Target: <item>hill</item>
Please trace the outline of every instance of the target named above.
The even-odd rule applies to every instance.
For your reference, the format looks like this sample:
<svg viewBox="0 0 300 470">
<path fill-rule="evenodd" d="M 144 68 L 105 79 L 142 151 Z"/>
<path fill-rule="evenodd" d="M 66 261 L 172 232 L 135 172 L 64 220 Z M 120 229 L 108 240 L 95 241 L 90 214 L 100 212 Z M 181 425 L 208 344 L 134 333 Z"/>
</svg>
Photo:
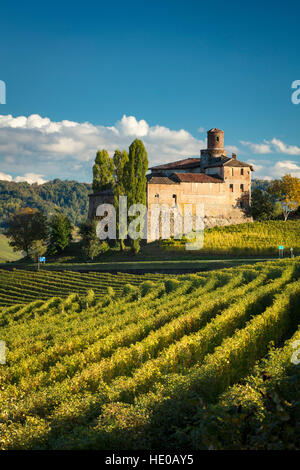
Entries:
<svg viewBox="0 0 300 470">
<path fill-rule="evenodd" d="M 9 245 L 8 240 L 5 236 L 0 233 L 0 263 L 8 261 L 16 261 L 23 257 L 22 256 L 20 252 L 14 252 L 12 248 Z"/>
<path fill-rule="evenodd" d="M 0 367 L 0 415 L 1 449 L 166 449 L 299 449 L 300 383 L 300 367 L 292 360 L 294 341 L 300 340 L 300 261 L 295 259 L 247 265 L 212 272 L 178 276 L 144 276 L 62 273 L 34 273 L 4 272 L 1 295 L 8 297 L 10 306 L 0 306 L 1 339 L 6 343 L 6 364 Z M 26 295 L 31 285 L 30 295 L 22 300 L 21 292 L 26 283 Z"/>
<path fill-rule="evenodd" d="M 4 228 L 6 220 L 13 214 L 20 209 L 26 207 L 36 208 L 45 212 L 46 215 L 54 214 L 56 208 L 58 208 L 69 217 L 74 225 L 78 225 L 81 222 L 86 219 L 88 208 L 88 195 L 91 191 L 91 185 L 86 183 L 81 183 L 74 181 L 63 181 L 56 179 L 40 185 L 35 184 L 31 185 L 23 182 L 18 183 L 5 181 L 0 181 L 0 230 Z"/>
</svg>

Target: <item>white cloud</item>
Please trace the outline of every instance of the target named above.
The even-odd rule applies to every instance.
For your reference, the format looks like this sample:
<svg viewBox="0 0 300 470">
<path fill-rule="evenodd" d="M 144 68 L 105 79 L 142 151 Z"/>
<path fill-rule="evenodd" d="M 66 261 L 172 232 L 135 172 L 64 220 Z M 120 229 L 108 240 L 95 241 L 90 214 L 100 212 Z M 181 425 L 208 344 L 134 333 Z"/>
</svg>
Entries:
<svg viewBox="0 0 300 470">
<path fill-rule="evenodd" d="M 272 176 L 279 177 L 283 176 L 288 173 L 295 177 L 295 176 L 299 178 L 300 178 L 300 167 L 296 162 L 290 161 L 280 161 L 275 164 L 275 165 L 272 170 Z"/>
<path fill-rule="evenodd" d="M 287 160 L 274 162 L 272 161 L 267 162 L 265 161 L 251 159 L 246 162 L 254 166 L 255 173 L 253 176 L 255 178 L 269 180 L 276 179 L 280 178 L 286 174 L 290 174 L 295 177 L 300 177 L 300 166 L 296 162 Z"/>
<path fill-rule="evenodd" d="M 8 181 L 23 182 L 27 182 L 30 184 L 36 183 L 39 184 L 44 184 L 47 180 L 43 179 L 43 175 L 40 175 L 32 173 L 27 173 L 23 176 L 18 176 L 14 178 L 11 175 L 0 172 L 0 182 L 1 180 Z"/>
<path fill-rule="evenodd" d="M 225 145 L 225 150 L 226 148 L 227 152 L 231 153 L 235 153 L 236 154 L 240 153 L 240 149 L 237 146 L 233 145 Z"/>
<path fill-rule="evenodd" d="M 135 137 L 142 139 L 147 149 L 150 166 L 199 155 L 200 149 L 206 148 L 206 139 L 198 139 L 184 129 L 175 130 L 159 125 L 151 125 L 142 119 L 138 120 L 133 116 L 124 116 L 112 126 L 94 125 L 88 122 L 81 123 L 65 120 L 55 122 L 35 114 L 27 117 L 23 116 L 0 115 L 0 177 L 7 180 L 35 182 L 41 183 L 54 177 L 90 181 L 92 174 L 92 164 L 98 149 L 106 148 L 112 156 L 116 149 L 127 149 Z M 299 175 L 299 168 L 297 163 L 289 161 L 277 163 L 257 159 L 254 163 L 256 171 L 255 177 L 277 177 L 288 172 Z M 291 155 L 300 155 L 300 148 L 285 144 L 278 139 L 274 138 L 270 141 L 264 141 L 258 144 L 247 141 L 241 141 L 242 145 L 257 154 L 284 153 Z M 239 154 L 243 153 L 236 145 L 227 145 L 225 150 Z M 205 131 L 201 127 L 199 131 Z"/>
<path fill-rule="evenodd" d="M 247 162 L 245 162 L 253 166 L 255 171 L 256 172 L 260 172 L 264 168 L 262 164 L 260 163 L 262 162 L 257 163 L 256 160 L 247 160 Z"/>
<path fill-rule="evenodd" d="M 145 120 L 143 120 L 137 121 L 135 117 L 133 116 L 129 116 L 123 115 L 122 119 L 116 123 L 116 128 L 122 136 L 123 135 L 128 136 L 143 137 L 147 135 L 149 131 L 149 126 Z"/>
<path fill-rule="evenodd" d="M 291 155 L 300 155 L 300 147 L 293 145 L 289 145 L 274 137 L 271 141 L 266 140 L 262 143 L 255 143 L 244 141 L 240 141 L 241 145 L 247 146 L 255 153 L 259 154 L 278 153 L 286 154 Z"/>
<path fill-rule="evenodd" d="M 272 151 L 270 145 L 265 140 L 265 143 L 258 144 L 245 141 L 242 141 L 241 139 L 240 143 L 245 146 L 247 146 L 255 153 L 260 154 L 264 154 L 271 153 Z"/>
<path fill-rule="evenodd" d="M 12 176 L 4 173 L 2 172 L 0 172 L 0 182 L 1 180 L 4 181 L 2 180 L 7 181 L 12 181 Z"/>
<path fill-rule="evenodd" d="M 36 183 L 39 184 L 43 184 L 47 181 L 44 179 L 43 180 L 43 175 L 40 175 L 32 173 L 27 173 L 23 176 L 18 176 L 13 180 L 16 182 L 27 182 L 30 184 Z"/>
<path fill-rule="evenodd" d="M 26 174 L 30 172 L 48 177 L 72 178 L 77 177 L 87 180 L 91 180 L 92 164 L 98 149 L 106 148 L 112 156 L 115 149 L 127 149 L 134 138 L 142 138 L 148 152 L 149 166 L 191 156 L 199 155 L 200 149 L 206 147 L 206 141 L 197 139 L 184 129 L 174 130 L 159 125 L 151 126 L 144 120 L 138 120 L 133 116 L 123 115 L 122 119 L 116 122 L 114 126 L 94 125 L 88 122 L 81 123 L 65 120 L 58 122 L 53 122 L 48 118 L 44 118 L 38 115 L 12 117 L 12 115 L 0 116 L 0 159 L 1 171 L 16 174 Z"/>
<path fill-rule="evenodd" d="M 273 138 L 270 143 L 275 147 L 276 151 L 281 153 L 285 153 L 289 155 L 300 155 L 300 148 L 296 146 L 288 145 L 284 143 L 278 139 L 277 138 Z"/>
</svg>

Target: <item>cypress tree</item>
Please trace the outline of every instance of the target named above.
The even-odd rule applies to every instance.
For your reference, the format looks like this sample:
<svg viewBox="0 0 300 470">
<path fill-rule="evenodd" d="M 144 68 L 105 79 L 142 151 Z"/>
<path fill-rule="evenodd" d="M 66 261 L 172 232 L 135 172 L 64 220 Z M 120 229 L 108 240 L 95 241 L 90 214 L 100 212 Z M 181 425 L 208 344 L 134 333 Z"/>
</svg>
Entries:
<svg viewBox="0 0 300 470">
<path fill-rule="evenodd" d="M 128 198 L 128 208 L 133 204 L 140 203 L 146 205 L 146 174 L 148 167 L 148 158 L 146 149 L 142 141 L 136 138 L 132 143 L 129 148 L 128 160 L 124 167 L 123 177 L 125 192 Z"/>
<path fill-rule="evenodd" d="M 95 160 L 95 163 L 93 167 L 93 191 L 96 192 L 112 188 L 113 178 L 113 162 L 108 153 L 104 148 L 103 150 L 97 152 Z"/>
<path fill-rule="evenodd" d="M 128 161 L 124 164 L 123 179 L 123 183 L 126 195 L 128 199 L 128 208 L 134 204 L 142 204 L 146 205 L 147 198 L 146 195 L 146 174 L 148 167 L 148 158 L 146 149 L 142 141 L 138 139 L 135 139 L 130 146 L 129 149 Z M 139 252 L 139 240 L 137 241 L 132 240 L 131 244 L 135 253 Z"/>
<path fill-rule="evenodd" d="M 125 150 L 123 151 L 116 150 L 113 157 L 114 169 L 114 185 L 113 189 L 114 193 L 114 204 L 116 212 L 117 218 L 117 233 L 119 233 L 119 196 L 125 196 L 124 177 L 124 168 L 128 161 L 128 154 Z M 122 251 L 124 248 L 124 240 L 122 238 L 120 241 Z"/>
</svg>

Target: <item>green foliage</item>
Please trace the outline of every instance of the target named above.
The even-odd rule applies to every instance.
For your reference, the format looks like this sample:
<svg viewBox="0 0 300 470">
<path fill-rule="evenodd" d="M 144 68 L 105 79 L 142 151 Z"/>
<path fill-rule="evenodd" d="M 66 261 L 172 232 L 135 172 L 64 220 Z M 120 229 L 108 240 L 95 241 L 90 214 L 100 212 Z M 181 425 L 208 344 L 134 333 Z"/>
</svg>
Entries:
<svg viewBox="0 0 300 470">
<path fill-rule="evenodd" d="M 117 233 L 119 233 L 119 196 L 125 196 L 126 194 L 125 190 L 124 171 L 125 166 L 128 162 L 128 154 L 126 151 L 122 151 L 116 150 L 113 158 L 114 168 L 114 184 L 113 188 L 114 198 L 114 206 L 116 211 L 117 229 Z M 124 241 L 122 238 L 120 241 L 120 246 L 121 250 L 124 250 Z M 124 222 L 126 223 L 126 219 Z"/>
<path fill-rule="evenodd" d="M 148 159 L 146 150 L 142 141 L 136 138 L 132 143 L 129 148 L 128 160 L 124 167 L 123 175 L 125 192 L 128 198 L 128 207 L 134 204 L 138 204 L 138 203 L 146 205 L 146 173 L 148 169 Z"/>
<path fill-rule="evenodd" d="M 37 209 L 45 214 L 49 218 L 53 216 L 58 209 L 69 218 L 74 225 L 78 225 L 86 218 L 88 209 L 88 195 L 91 191 L 91 185 L 86 183 L 81 183 L 74 181 L 63 181 L 56 179 L 40 185 L 30 184 L 23 182 L 18 183 L 14 182 L 0 181 L 0 229 L 5 229 L 7 220 L 22 208 L 29 207 L 33 209 Z"/>
<path fill-rule="evenodd" d="M 272 181 L 268 189 L 269 193 L 276 197 L 281 204 L 285 222 L 287 220 L 290 214 L 298 209 L 300 205 L 300 179 L 297 177 L 293 177 L 289 174 L 285 174 L 280 180 L 276 180 Z"/>
<path fill-rule="evenodd" d="M 37 264 L 39 270 L 40 262 L 39 260 L 41 256 L 43 256 L 47 251 L 47 246 L 44 240 L 35 240 L 31 243 L 28 254 Z"/>
<path fill-rule="evenodd" d="M 82 242 L 83 250 L 86 256 L 92 260 L 98 255 L 100 254 L 102 250 L 101 243 L 97 235 L 97 227 L 98 221 L 95 219 L 91 220 L 88 220 L 82 224 L 81 223 L 80 229 L 80 233 L 82 237 Z"/>
<path fill-rule="evenodd" d="M 291 363 L 294 341 L 299 340 L 300 284 L 300 264 L 297 258 L 183 276 L 111 274 L 95 273 L 50 272 L 0 271 L 0 313 L 1 339 L 7 343 L 7 364 L 0 369 L 1 388 L 0 392 L 0 449 L 159 449 L 163 448 L 192 450 L 203 449 L 299 449 L 299 367 Z"/>
<path fill-rule="evenodd" d="M 273 217 L 274 213 L 274 208 L 272 199 L 269 193 L 263 191 L 259 189 L 255 189 L 252 193 L 251 202 L 251 214 L 255 220 L 269 220 Z"/>
<path fill-rule="evenodd" d="M 179 287 L 180 283 L 178 280 L 174 279 L 167 279 L 165 282 L 165 288 L 167 293 L 171 292 L 175 290 Z"/>
<path fill-rule="evenodd" d="M 140 239 L 133 239 L 132 242 L 132 248 L 131 250 L 134 255 L 137 255 L 140 251 Z"/>
<path fill-rule="evenodd" d="M 149 293 L 156 287 L 154 283 L 152 281 L 148 281 L 148 280 L 142 283 L 140 287 L 141 292 L 141 296 L 143 297 L 147 295 Z"/>
<path fill-rule="evenodd" d="M 46 240 L 48 236 L 47 220 L 43 213 L 35 209 L 26 208 L 21 210 L 16 214 L 10 218 L 7 229 L 4 234 L 10 239 L 9 244 L 17 251 L 21 250 L 29 254 L 32 243 L 38 240 Z"/>
<path fill-rule="evenodd" d="M 72 239 L 72 225 L 69 219 L 64 214 L 58 213 L 52 219 L 50 223 L 50 232 L 49 251 L 51 254 L 55 254 L 63 252 L 65 248 L 69 245 Z"/>
<path fill-rule="evenodd" d="M 107 189 L 111 189 L 113 184 L 113 160 L 109 156 L 108 152 L 104 149 L 97 152 L 93 169 L 93 191 L 96 192 L 101 191 Z"/>
</svg>

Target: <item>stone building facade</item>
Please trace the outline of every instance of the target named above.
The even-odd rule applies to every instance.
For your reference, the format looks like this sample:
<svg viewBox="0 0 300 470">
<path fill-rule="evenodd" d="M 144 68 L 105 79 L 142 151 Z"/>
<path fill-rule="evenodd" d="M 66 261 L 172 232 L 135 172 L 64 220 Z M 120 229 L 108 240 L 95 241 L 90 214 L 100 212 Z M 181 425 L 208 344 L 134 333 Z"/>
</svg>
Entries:
<svg viewBox="0 0 300 470">
<path fill-rule="evenodd" d="M 199 158 L 190 158 L 150 168 L 151 173 L 148 177 L 147 192 L 147 202 L 149 208 L 153 204 L 166 204 L 170 206 L 178 205 L 179 211 L 183 211 L 184 204 L 204 204 L 204 226 L 209 227 L 241 223 L 253 220 L 245 215 L 251 200 L 251 172 L 254 171 L 251 165 L 237 159 L 235 153 L 228 157 L 224 148 L 224 131 L 214 128 L 207 132 L 207 149 L 201 150 Z"/>
<path fill-rule="evenodd" d="M 164 207 L 176 208 L 182 213 L 185 204 L 190 204 L 194 207 L 198 204 L 203 205 L 204 211 L 204 224 L 205 228 L 221 225 L 237 224 L 253 220 L 245 215 L 251 200 L 251 172 L 254 171 L 251 165 L 237 159 L 235 153 L 228 157 L 224 148 L 224 131 L 214 128 L 207 132 L 207 149 L 201 150 L 199 158 L 190 158 L 149 168 L 150 173 L 147 177 L 148 234 L 148 241 L 152 241 L 161 235 L 161 228 L 155 237 L 151 231 L 150 212 L 151 206 L 155 204 Z M 98 204 L 113 202 L 112 193 L 108 192 L 90 195 L 89 218 L 94 218 Z"/>
</svg>

